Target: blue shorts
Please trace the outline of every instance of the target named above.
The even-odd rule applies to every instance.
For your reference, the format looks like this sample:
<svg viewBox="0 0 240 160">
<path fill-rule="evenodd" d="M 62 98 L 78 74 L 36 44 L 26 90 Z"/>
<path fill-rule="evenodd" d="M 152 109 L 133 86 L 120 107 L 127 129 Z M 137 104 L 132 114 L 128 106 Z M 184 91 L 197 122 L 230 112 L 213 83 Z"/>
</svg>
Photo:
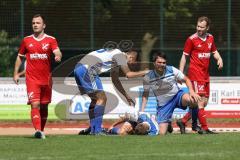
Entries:
<svg viewBox="0 0 240 160">
<path fill-rule="evenodd" d="M 82 94 L 86 94 L 93 93 L 99 91 L 103 91 L 103 88 L 102 83 L 98 75 L 94 75 L 89 73 L 88 69 L 83 65 L 81 64 L 77 64 L 74 70 L 74 74 L 76 82 L 81 93 Z"/>
<path fill-rule="evenodd" d="M 187 93 L 182 90 L 179 90 L 177 94 L 166 104 L 163 106 L 158 106 L 157 109 L 157 120 L 158 124 L 160 123 L 164 123 L 171 122 L 173 112 L 175 108 L 187 109 L 186 108 L 185 106 L 182 106 L 182 98 L 183 94 Z"/>
</svg>

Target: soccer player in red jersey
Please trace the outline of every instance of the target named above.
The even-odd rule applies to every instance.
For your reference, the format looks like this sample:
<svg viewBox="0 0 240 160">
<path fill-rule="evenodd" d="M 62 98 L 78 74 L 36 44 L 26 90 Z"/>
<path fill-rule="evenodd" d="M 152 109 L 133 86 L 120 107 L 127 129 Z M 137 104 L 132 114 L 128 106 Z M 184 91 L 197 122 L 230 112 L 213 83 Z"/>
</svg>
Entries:
<svg viewBox="0 0 240 160">
<path fill-rule="evenodd" d="M 198 133 L 203 134 L 210 134 L 215 133 L 208 129 L 204 107 L 207 105 L 209 97 L 209 87 L 210 89 L 209 82 L 210 82 L 209 77 L 209 67 L 210 57 L 212 54 L 217 63 L 219 71 L 223 68 L 223 61 L 217 49 L 215 44 L 213 35 L 209 34 L 208 32 L 210 24 L 210 21 L 208 17 L 203 16 L 198 18 L 197 22 L 196 31 L 198 31 L 186 39 L 184 48 L 180 63 L 179 68 L 183 73 L 186 62 L 187 57 L 190 57 L 190 62 L 188 70 L 188 76 L 192 83 L 193 87 L 198 94 L 202 97 L 198 104 L 198 108 L 199 110 L 197 116 L 199 121 L 201 125 L 202 130 L 198 131 Z M 179 121 L 184 122 L 179 125 L 183 124 L 184 129 L 186 121 Z"/>
<path fill-rule="evenodd" d="M 32 20 L 32 24 L 33 34 L 24 38 L 21 43 L 16 60 L 15 64 L 14 73 L 13 79 L 16 84 L 18 84 L 19 78 L 19 68 L 23 60 L 21 59 L 26 58 L 26 83 L 28 99 L 28 104 L 31 104 L 31 115 L 32 123 L 36 131 L 35 133 L 35 137 L 44 139 L 45 137 L 44 133 L 43 133 L 45 125 L 47 120 L 48 112 L 48 105 L 51 101 L 52 89 L 51 62 L 51 54 L 53 53 L 55 56 L 55 62 L 61 62 L 62 54 L 58 46 L 57 42 L 55 38 L 44 33 L 44 30 L 46 26 L 45 21 L 43 16 L 39 14 L 33 16 Z"/>
</svg>

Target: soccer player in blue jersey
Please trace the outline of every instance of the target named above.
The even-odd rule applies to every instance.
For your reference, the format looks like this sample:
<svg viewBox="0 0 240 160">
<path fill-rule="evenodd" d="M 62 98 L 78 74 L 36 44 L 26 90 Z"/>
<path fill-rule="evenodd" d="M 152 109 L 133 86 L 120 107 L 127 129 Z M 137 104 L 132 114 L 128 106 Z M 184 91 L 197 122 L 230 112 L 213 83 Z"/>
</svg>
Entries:
<svg viewBox="0 0 240 160">
<path fill-rule="evenodd" d="M 152 59 L 154 64 L 154 69 L 150 71 L 144 76 L 143 87 L 144 89 L 142 101 L 142 109 L 144 110 L 145 106 L 146 106 L 149 95 L 151 89 L 153 93 L 157 100 L 157 111 L 156 118 L 159 125 L 159 134 L 165 135 L 167 133 L 168 123 L 171 121 L 173 112 L 176 107 L 186 109 L 187 106 L 196 107 L 196 103 L 200 100 L 200 96 L 194 92 L 191 82 L 188 77 L 184 75 L 181 71 L 176 68 L 172 66 L 167 65 L 167 61 L 166 56 L 163 52 L 155 52 Z M 184 93 L 184 91 L 179 88 L 177 84 L 179 82 L 185 82 L 189 90 L 189 93 Z"/>
<path fill-rule="evenodd" d="M 158 135 L 159 133 L 159 129 L 158 124 L 155 118 L 156 117 L 151 117 L 149 113 L 140 112 L 138 116 L 136 117 L 128 117 L 126 116 L 121 118 L 116 122 L 109 128 L 109 132 L 110 134 L 123 135 L 135 134 L 138 135 L 151 135 L 149 136 Z"/>
<path fill-rule="evenodd" d="M 159 127 L 157 122 L 154 115 L 154 117 L 151 117 L 149 113 L 141 113 L 138 118 L 137 122 L 138 122 L 137 126 L 135 128 L 134 133 L 138 135 L 151 135 L 149 136 L 158 135 L 159 133 Z"/>
<path fill-rule="evenodd" d="M 90 97 L 91 101 L 89 109 L 89 116 L 90 120 L 91 134 L 96 135 L 102 135 L 102 128 L 101 128 L 104 111 L 106 105 L 107 99 L 106 95 L 103 89 L 102 83 L 99 77 L 99 74 L 112 70 L 111 75 L 112 81 L 114 85 L 118 90 L 127 100 L 130 106 L 135 103 L 129 96 L 124 89 L 119 79 L 119 73 L 114 69 L 120 67 L 124 74 L 129 78 L 140 77 L 145 75 L 149 71 L 147 70 L 135 72 L 129 70 L 127 63 L 127 59 L 126 54 L 118 49 L 101 49 L 96 51 L 91 52 L 84 56 L 76 66 L 74 70 L 74 74 L 76 82 L 79 88 L 81 94 L 86 94 Z"/>
</svg>

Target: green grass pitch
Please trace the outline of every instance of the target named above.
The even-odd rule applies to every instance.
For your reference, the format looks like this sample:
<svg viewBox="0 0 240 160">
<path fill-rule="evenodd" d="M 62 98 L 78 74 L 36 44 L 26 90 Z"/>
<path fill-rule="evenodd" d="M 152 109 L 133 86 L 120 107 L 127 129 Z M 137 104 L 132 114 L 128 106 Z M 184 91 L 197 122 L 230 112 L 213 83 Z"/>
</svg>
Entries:
<svg viewBox="0 0 240 160">
<path fill-rule="evenodd" d="M 29 120 L 30 118 L 30 108 L 32 108 L 28 105 L 0 105 L 0 121 L 3 120 Z M 58 118 L 55 114 L 55 105 L 49 105 L 48 110 L 49 115 L 48 119 L 53 120 L 57 120 Z"/>
<path fill-rule="evenodd" d="M 39 139 L 35 139 L 29 136 L 0 136 L 0 159 L 3 160 L 78 160 L 88 160 L 86 159 L 95 160 L 162 160 L 194 160 L 198 159 L 207 160 L 239 160 L 240 156 L 240 133 L 222 133 L 215 135 L 207 135 L 187 134 L 185 135 L 175 134 L 164 136 L 148 137 L 150 136 L 127 136 L 123 137 L 117 136 L 89 136 L 67 135 L 53 135 L 47 136 L 47 139 L 43 140 Z"/>
</svg>

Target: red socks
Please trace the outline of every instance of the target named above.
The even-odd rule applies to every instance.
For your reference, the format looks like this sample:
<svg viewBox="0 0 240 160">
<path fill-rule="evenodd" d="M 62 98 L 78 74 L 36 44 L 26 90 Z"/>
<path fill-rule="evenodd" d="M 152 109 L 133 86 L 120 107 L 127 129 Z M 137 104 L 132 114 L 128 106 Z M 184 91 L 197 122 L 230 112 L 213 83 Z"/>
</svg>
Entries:
<svg viewBox="0 0 240 160">
<path fill-rule="evenodd" d="M 35 130 L 44 131 L 44 128 L 47 120 L 48 114 L 48 109 L 46 108 L 39 110 L 41 109 L 36 108 L 32 108 L 31 111 L 31 115 L 32 123 L 35 129 Z"/>
<path fill-rule="evenodd" d="M 40 112 L 38 108 L 32 108 L 31 111 L 31 116 L 33 127 L 34 125 L 35 130 L 39 130 L 40 132 L 41 128 L 41 119 Z"/>
<path fill-rule="evenodd" d="M 182 121 L 186 126 L 186 123 L 190 120 L 191 116 L 190 112 L 187 112 L 182 119 Z"/>
<path fill-rule="evenodd" d="M 202 109 L 199 109 L 198 116 L 199 121 L 201 125 L 201 128 L 204 130 L 208 130 L 207 122 L 206 117 L 206 116 L 204 108 L 200 108 Z"/>
<path fill-rule="evenodd" d="M 48 114 L 48 110 L 46 107 L 45 109 L 41 109 L 40 111 L 41 119 L 41 131 L 44 131 L 45 125 L 47 121 Z"/>
</svg>

